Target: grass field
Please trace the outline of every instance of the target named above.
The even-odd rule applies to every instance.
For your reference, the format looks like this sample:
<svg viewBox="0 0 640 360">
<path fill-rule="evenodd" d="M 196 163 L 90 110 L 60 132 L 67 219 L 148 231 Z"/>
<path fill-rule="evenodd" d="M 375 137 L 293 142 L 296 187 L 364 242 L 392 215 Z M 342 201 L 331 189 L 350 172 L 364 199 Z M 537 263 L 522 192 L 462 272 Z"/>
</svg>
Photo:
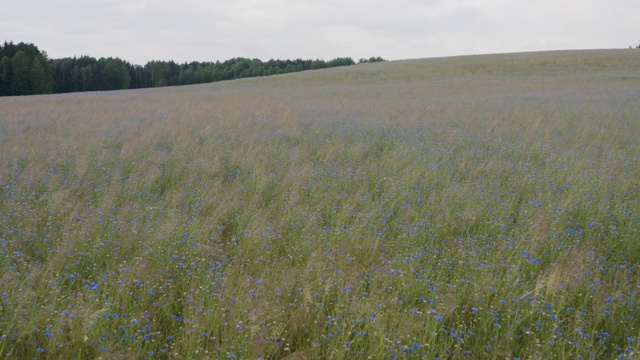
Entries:
<svg viewBox="0 0 640 360">
<path fill-rule="evenodd" d="M 195 86 L 130 91 L 0 98 L 0 357 L 15 359 L 277 359 L 408 358 L 475 359 L 638 358 L 640 350 L 640 51 L 609 50 L 509 54 L 388 62 Z"/>
</svg>

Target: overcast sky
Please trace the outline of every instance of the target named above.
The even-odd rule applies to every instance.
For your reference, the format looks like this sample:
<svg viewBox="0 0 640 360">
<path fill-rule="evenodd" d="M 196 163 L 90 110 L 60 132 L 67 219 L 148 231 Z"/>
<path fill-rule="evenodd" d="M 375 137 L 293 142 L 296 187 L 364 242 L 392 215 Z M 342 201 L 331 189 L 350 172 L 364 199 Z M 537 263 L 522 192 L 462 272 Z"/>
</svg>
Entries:
<svg viewBox="0 0 640 360">
<path fill-rule="evenodd" d="M 356 60 L 362 57 L 379 56 L 391 60 L 473 54 L 569 49 L 623 48 L 640 43 L 640 0 L 325 0 L 321 1 L 265 0 L 8 0 L 2 5 L 3 17 L 0 27 L 0 40 L 33 43 L 54 58 L 88 55 L 95 57 L 118 57 L 143 66 L 148 60 L 201 61 L 225 60 L 234 57 L 258 58 L 264 60 L 275 58 L 331 59 L 336 57 L 351 56 Z"/>
</svg>

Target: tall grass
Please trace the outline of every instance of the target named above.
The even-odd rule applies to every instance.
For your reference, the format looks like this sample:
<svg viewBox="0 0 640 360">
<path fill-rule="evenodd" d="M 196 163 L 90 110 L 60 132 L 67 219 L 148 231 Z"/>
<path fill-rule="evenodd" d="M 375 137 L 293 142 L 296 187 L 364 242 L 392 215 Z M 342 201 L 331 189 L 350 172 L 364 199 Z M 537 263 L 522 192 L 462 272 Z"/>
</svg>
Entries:
<svg viewBox="0 0 640 360">
<path fill-rule="evenodd" d="M 0 99 L 0 356 L 10 358 L 183 358 L 188 359 L 265 358 L 632 358 L 640 349 L 640 277 L 638 269 L 640 258 L 640 121 L 640 59 L 630 50 L 505 55 L 393 62 L 274 77 L 178 88 Z"/>
</svg>

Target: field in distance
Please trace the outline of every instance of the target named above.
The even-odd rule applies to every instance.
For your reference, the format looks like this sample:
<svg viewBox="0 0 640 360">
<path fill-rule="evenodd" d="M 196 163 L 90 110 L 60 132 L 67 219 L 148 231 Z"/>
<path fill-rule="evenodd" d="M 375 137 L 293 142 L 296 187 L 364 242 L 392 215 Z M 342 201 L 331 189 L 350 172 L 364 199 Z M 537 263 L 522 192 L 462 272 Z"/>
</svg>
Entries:
<svg viewBox="0 0 640 360">
<path fill-rule="evenodd" d="M 602 50 L 489 55 L 388 62 L 194 86 L 125 91 L 0 98 L 0 358 L 102 359 L 355 358 L 633 358 L 640 350 L 640 86 L 640 51 Z"/>
</svg>

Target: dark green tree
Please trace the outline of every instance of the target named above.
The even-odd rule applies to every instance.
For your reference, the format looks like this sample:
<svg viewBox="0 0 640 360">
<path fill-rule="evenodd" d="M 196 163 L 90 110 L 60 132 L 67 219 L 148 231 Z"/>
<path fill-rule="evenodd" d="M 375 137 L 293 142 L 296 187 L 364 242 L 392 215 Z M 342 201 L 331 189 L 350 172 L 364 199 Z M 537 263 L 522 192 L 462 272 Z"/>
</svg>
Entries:
<svg viewBox="0 0 640 360">
<path fill-rule="evenodd" d="M 101 74 L 102 84 L 101 90 L 113 90 L 128 89 L 131 81 L 131 78 L 129 74 L 127 64 L 122 60 L 118 58 L 108 58 L 104 60 L 104 66 Z M 99 62 L 103 60 L 104 59 L 100 59 Z"/>
<path fill-rule="evenodd" d="M 53 92 L 53 80 L 51 74 L 47 68 L 47 64 L 46 59 L 40 55 L 35 57 L 33 61 L 33 65 L 31 71 L 31 79 L 33 83 L 33 94 L 47 94 Z"/>
<path fill-rule="evenodd" d="M 13 76 L 11 84 L 11 95 L 28 95 L 32 94 L 32 80 L 31 76 L 32 62 L 23 50 L 19 50 L 11 59 L 11 67 Z"/>
<path fill-rule="evenodd" d="M 168 79 L 170 75 L 170 71 L 168 63 L 160 61 L 151 61 L 144 67 L 150 72 L 151 78 L 151 87 L 168 86 Z"/>
<path fill-rule="evenodd" d="M 187 65 L 180 70 L 179 75 L 179 85 L 187 85 L 194 84 L 194 76 L 195 72 L 193 68 L 192 67 Z"/>
<path fill-rule="evenodd" d="M 80 68 L 80 74 L 81 90 L 84 91 L 88 91 L 93 90 L 93 72 L 91 64 L 86 66 Z"/>
<path fill-rule="evenodd" d="M 5 55 L 0 60 L 0 96 L 7 96 L 11 94 L 11 61 L 9 57 Z"/>
</svg>

